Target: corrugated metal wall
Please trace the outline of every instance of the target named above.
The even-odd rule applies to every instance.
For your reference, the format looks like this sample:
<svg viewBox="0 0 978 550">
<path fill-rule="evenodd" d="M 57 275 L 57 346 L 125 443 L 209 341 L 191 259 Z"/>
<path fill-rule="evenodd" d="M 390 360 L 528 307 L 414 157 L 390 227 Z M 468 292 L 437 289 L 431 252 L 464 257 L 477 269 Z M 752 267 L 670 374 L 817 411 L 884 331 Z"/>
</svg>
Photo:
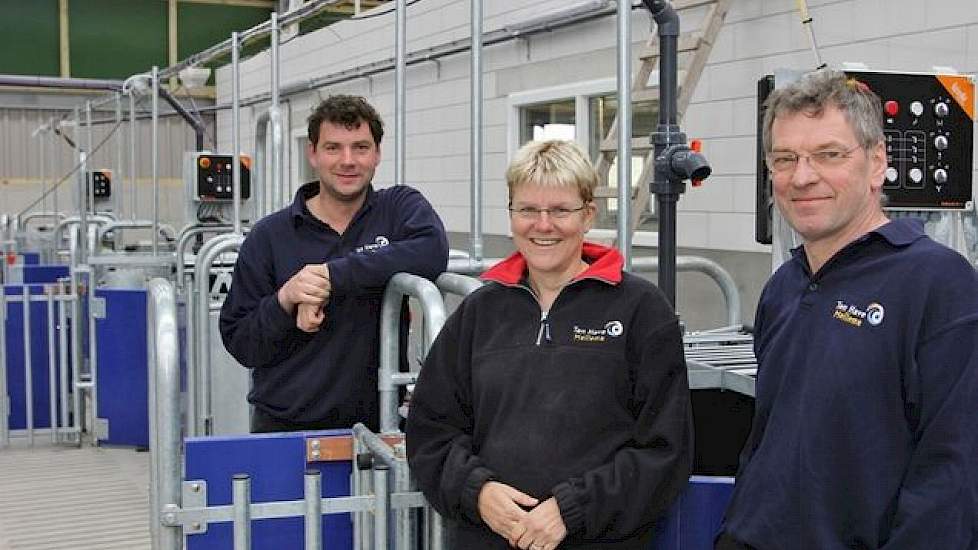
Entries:
<svg viewBox="0 0 978 550">
<path fill-rule="evenodd" d="M 75 129 L 72 112 L 59 109 L 0 107 L 0 212 L 15 214 L 40 197 L 43 191 L 68 174 L 77 163 L 77 154 L 68 142 L 48 132 L 38 132 L 37 128 L 68 115 L 67 126 L 61 127 L 64 135 L 85 149 L 90 139 L 81 114 L 83 127 Z M 195 149 L 195 135 L 189 125 L 177 116 L 160 117 L 159 150 L 159 175 L 161 179 L 161 216 L 171 224 L 183 224 L 182 163 L 184 152 Z M 91 169 L 111 169 L 117 173 L 120 167 L 125 178 L 113 180 L 113 194 L 119 196 L 121 202 L 117 211 L 131 217 L 129 122 L 125 121 L 116 129 L 114 104 L 109 104 L 105 110 L 94 110 L 92 116 L 91 147 L 96 149 L 88 161 Z M 136 141 L 137 217 L 148 218 L 152 216 L 151 156 L 151 120 L 141 118 L 137 123 Z M 75 210 L 75 178 L 71 177 L 34 210 Z M 208 128 L 205 146 L 213 148 L 213 115 L 208 114 L 203 117 Z"/>
</svg>

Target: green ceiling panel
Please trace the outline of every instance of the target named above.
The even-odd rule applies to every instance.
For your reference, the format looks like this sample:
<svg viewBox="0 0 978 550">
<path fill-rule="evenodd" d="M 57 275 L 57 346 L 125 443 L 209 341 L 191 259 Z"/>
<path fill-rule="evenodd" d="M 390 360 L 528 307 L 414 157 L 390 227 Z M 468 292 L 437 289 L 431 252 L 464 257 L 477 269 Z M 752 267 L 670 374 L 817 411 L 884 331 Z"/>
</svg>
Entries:
<svg viewBox="0 0 978 550">
<path fill-rule="evenodd" d="M 167 2 L 159 0 L 71 0 L 69 5 L 71 76 L 81 78 L 110 78 L 121 79 L 133 74 L 148 71 L 154 64 L 164 68 L 167 64 Z"/>
<path fill-rule="evenodd" d="M 43 76 L 56 76 L 60 74 L 59 55 L 58 0 L 0 0 L 0 51 L 0 74 L 9 74 Z"/>
</svg>

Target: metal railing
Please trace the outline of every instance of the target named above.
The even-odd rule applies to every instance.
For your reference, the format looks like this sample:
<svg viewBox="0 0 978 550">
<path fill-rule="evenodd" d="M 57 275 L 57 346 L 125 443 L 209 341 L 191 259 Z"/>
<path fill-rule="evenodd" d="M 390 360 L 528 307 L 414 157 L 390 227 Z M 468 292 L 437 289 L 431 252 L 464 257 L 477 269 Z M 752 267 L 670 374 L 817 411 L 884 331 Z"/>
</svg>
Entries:
<svg viewBox="0 0 978 550">
<path fill-rule="evenodd" d="M 186 273 L 185 258 L 187 249 L 191 242 L 196 236 L 208 233 L 213 233 L 224 234 L 232 231 L 233 227 L 231 224 L 206 224 L 198 223 L 185 226 L 178 235 L 175 254 L 176 270 L 176 277 L 175 281 L 177 289 L 181 292 L 184 288 L 187 276 Z"/>
<path fill-rule="evenodd" d="M 81 362 L 67 343 L 70 332 L 68 323 L 69 311 L 75 312 L 78 296 L 69 292 L 70 288 L 62 284 L 23 285 L 21 293 L 7 296 L 4 289 L 0 289 L 0 447 L 9 447 L 13 435 L 23 436 L 28 446 L 34 446 L 36 435 L 47 433 L 53 443 L 79 443 L 82 423 L 81 388 L 78 366 Z M 17 368 L 8 364 L 10 339 L 7 333 L 8 304 L 21 303 L 23 359 L 21 367 L 24 378 L 24 408 L 25 428 L 14 434 L 10 427 L 10 419 L 13 414 L 8 369 Z M 38 428 L 36 424 L 35 395 L 45 390 L 48 395 L 49 428 Z M 45 304 L 46 325 L 40 335 L 32 333 L 32 310 L 36 304 Z M 46 365 L 35 365 L 33 351 L 37 337 L 43 338 L 48 357 Z M 35 368 L 47 368 L 47 388 L 34 388 Z"/>
<path fill-rule="evenodd" d="M 403 298 L 410 295 L 419 301 L 424 321 L 423 347 L 422 355 L 426 355 L 431 345 L 445 321 L 447 316 L 442 296 L 434 283 L 422 277 L 405 273 L 396 273 L 389 281 L 385 291 L 381 308 L 380 327 L 380 363 L 378 379 L 380 410 L 380 433 L 392 433 L 398 431 L 398 387 L 414 383 L 417 378 L 417 372 L 398 373 L 399 333 Z"/>
<path fill-rule="evenodd" d="M 182 531 L 176 526 L 162 524 L 161 516 L 164 505 L 180 507 L 181 501 L 181 423 L 179 345 L 175 294 L 172 284 L 164 279 L 156 278 L 147 283 L 148 403 L 149 435 L 151 456 L 150 479 L 150 520 L 151 536 L 154 550 L 182 550 Z"/>
<path fill-rule="evenodd" d="M 205 243 L 196 258 L 195 269 L 194 292 L 188 293 L 187 310 L 187 424 L 188 435 L 209 435 L 214 416 L 211 407 L 211 374 L 212 368 L 210 314 L 212 307 L 208 274 L 219 256 L 239 249 L 245 238 L 240 234 L 230 233 L 216 236 Z"/>
<path fill-rule="evenodd" d="M 444 294 L 455 294 L 464 297 L 482 287 L 484 283 L 480 280 L 469 276 L 457 273 L 445 272 L 438 277 L 436 281 L 436 285 Z"/>
<path fill-rule="evenodd" d="M 355 518 L 355 538 L 358 550 L 388 548 L 389 516 L 394 515 L 395 528 L 394 548 L 406 550 L 413 548 L 416 540 L 411 509 L 425 509 L 425 538 L 430 550 L 443 550 L 445 537 L 441 518 L 431 510 L 420 492 L 413 491 L 403 447 L 393 448 L 361 424 L 354 426 L 354 462 L 358 467 L 353 478 L 353 496 L 320 498 L 322 484 L 319 471 L 308 471 L 305 476 L 303 500 L 253 503 L 250 496 L 250 476 L 242 474 L 233 477 L 234 498 L 231 505 L 206 506 L 206 488 L 199 481 L 182 481 L 179 350 L 175 290 L 171 282 L 158 278 L 148 282 L 149 407 L 151 454 L 151 531 L 154 550 L 177 550 L 182 548 L 183 535 L 189 530 L 198 532 L 209 523 L 233 522 L 234 548 L 250 548 L 252 520 L 305 516 L 306 548 L 322 548 L 321 516 L 325 514 L 353 513 Z M 382 318 L 386 318 L 386 339 L 394 344 L 392 366 L 396 369 L 400 307 L 404 296 L 413 296 L 421 302 L 426 334 L 424 345 L 426 351 L 445 319 L 444 304 L 436 286 L 428 280 L 408 274 L 398 274 L 392 277 L 385 295 Z M 198 273 L 205 273 L 218 255 L 240 244 L 241 236 L 229 235 L 222 239 L 212 239 L 198 257 Z M 468 277 L 450 274 L 441 279 L 443 287 L 465 292 L 476 287 Z M 196 292 L 200 303 L 209 304 L 206 277 L 199 277 Z M 209 309 L 198 305 L 191 318 L 198 317 Z M 199 363 L 196 369 L 187 369 L 190 377 L 204 369 Z M 359 455 L 369 455 L 371 460 L 356 460 Z M 186 500 L 188 493 L 193 495 L 193 501 Z M 206 355 L 197 358 L 207 362 Z M 188 383 L 188 394 L 194 391 Z"/>
</svg>

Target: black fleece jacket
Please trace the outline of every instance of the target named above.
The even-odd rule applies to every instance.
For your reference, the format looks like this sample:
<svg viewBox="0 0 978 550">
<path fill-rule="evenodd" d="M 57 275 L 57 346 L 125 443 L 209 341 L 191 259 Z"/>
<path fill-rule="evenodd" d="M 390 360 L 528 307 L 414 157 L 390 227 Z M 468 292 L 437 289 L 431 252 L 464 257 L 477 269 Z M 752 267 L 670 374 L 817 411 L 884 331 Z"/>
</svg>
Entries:
<svg viewBox="0 0 978 550">
<path fill-rule="evenodd" d="M 650 283 L 621 271 L 621 256 L 613 249 L 585 243 L 584 257 L 592 266 L 563 290 L 545 315 L 522 279 L 526 263 L 517 253 L 482 276 L 492 282 L 470 295 L 447 321 L 430 352 L 418 380 L 407 425 L 407 450 L 411 468 L 428 500 L 439 512 L 456 521 L 455 548 L 506 549 L 509 543 L 486 527 L 477 510 L 478 491 L 489 480 L 499 480 L 543 501 L 554 495 L 569 534 L 560 548 L 645 549 L 652 524 L 687 483 L 691 463 L 692 433 L 687 376 L 678 321 L 663 295 Z"/>
</svg>

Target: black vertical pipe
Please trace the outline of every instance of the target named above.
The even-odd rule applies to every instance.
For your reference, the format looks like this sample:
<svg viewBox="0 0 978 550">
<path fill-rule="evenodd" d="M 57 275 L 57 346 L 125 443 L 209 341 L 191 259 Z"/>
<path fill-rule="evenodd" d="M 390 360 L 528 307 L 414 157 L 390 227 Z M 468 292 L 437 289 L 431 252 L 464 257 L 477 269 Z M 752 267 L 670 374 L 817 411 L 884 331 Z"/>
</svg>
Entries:
<svg viewBox="0 0 978 550">
<path fill-rule="evenodd" d="M 159 88 L 159 96 L 163 98 L 192 128 L 195 134 L 196 143 L 195 144 L 197 151 L 204 151 L 204 138 L 206 130 L 204 122 L 200 118 L 189 112 L 167 89 Z"/>
<path fill-rule="evenodd" d="M 660 159 L 666 149 L 672 145 L 685 142 L 685 137 L 680 133 L 678 125 L 677 91 L 678 38 L 680 27 L 678 15 L 667 1 L 654 1 L 649 7 L 656 22 L 659 42 L 659 125 L 653 136 L 655 158 Z M 658 232 L 658 255 L 659 259 L 658 286 L 675 309 L 676 283 L 676 253 L 677 231 L 676 216 L 677 204 L 683 183 L 668 168 L 668 163 L 656 162 L 652 191 L 656 194 L 659 223 Z"/>
</svg>

